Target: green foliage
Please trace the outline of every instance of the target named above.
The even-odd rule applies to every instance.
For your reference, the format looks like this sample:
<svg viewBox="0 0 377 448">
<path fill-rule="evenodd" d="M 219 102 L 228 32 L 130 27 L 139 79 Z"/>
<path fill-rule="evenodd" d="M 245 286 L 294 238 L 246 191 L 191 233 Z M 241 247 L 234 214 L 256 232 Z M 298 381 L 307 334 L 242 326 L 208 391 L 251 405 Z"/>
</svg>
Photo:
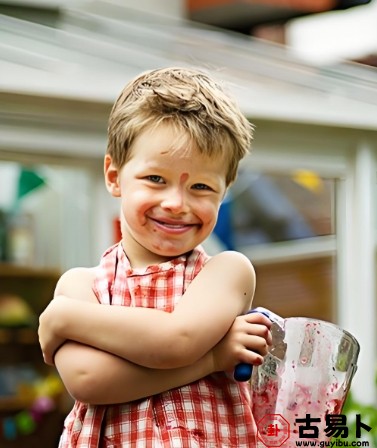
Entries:
<svg viewBox="0 0 377 448">
<path fill-rule="evenodd" d="M 365 430 L 361 430 L 363 438 L 365 435 L 371 446 L 377 448 L 377 410 L 375 406 L 362 404 L 356 401 L 351 392 L 349 393 L 342 411 L 342 414 L 346 415 L 347 419 L 347 426 L 349 430 L 349 437 L 346 439 L 349 444 L 361 440 L 356 438 L 356 415 L 359 414 L 362 422 L 372 428 L 369 433 Z M 377 377 L 376 375 L 375 383 L 377 388 Z M 346 440 L 340 438 L 338 440 Z M 331 439 L 336 441 L 336 438 Z"/>
</svg>

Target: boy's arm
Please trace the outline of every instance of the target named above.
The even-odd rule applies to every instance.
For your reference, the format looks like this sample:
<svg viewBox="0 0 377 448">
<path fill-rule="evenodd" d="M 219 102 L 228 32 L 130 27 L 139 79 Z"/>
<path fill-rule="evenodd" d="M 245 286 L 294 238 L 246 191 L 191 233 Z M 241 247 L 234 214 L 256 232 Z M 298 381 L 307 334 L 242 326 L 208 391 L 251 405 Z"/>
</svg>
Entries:
<svg viewBox="0 0 377 448">
<path fill-rule="evenodd" d="M 176 369 L 151 369 L 140 366 L 106 352 L 68 340 L 58 351 L 55 357 L 56 366 L 68 392 L 77 400 L 91 404 L 105 404 L 124 403 L 149 396 L 190 383 L 217 371 L 228 371 L 232 374 L 236 364 L 240 363 L 240 352 L 245 351 L 246 356 L 242 359 L 251 364 L 260 364 L 259 356 L 253 352 L 255 339 L 246 337 L 243 316 L 239 316 L 235 321 L 228 333 L 214 348 L 194 364 Z"/>
<path fill-rule="evenodd" d="M 68 340 L 56 353 L 55 363 L 61 377 L 68 391 L 75 399 L 92 404 L 105 404 L 126 402 L 142 398 L 193 382 L 215 371 L 233 371 L 235 365 L 241 362 L 246 362 L 251 364 L 260 363 L 261 356 L 254 351 L 258 349 L 263 356 L 263 349 L 264 339 L 257 336 L 259 326 L 258 315 L 253 314 L 254 324 L 248 324 L 246 318 L 251 315 L 237 317 L 228 333 L 214 348 L 195 363 L 186 367 L 174 369 L 150 369 L 134 364 L 109 353 Z M 64 292 L 81 300 L 91 301 L 97 304 L 97 299 L 91 288 L 94 277 L 94 271 L 90 269 L 73 269 L 57 284 L 56 293 Z M 74 305 L 78 305 L 78 299 Z"/>
<path fill-rule="evenodd" d="M 211 373 L 217 368 L 221 368 L 220 361 L 228 358 L 228 365 L 231 358 L 220 355 L 218 365 L 216 365 L 216 359 L 210 352 L 194 365 L 183 368 L 171 370 L 161 370 L 149 369 L 132 363 L 109 353 L 101 351 L 92 347 L 71 341 L 66 341 L 57 352 L 55 358 L 55 365 L 69 394 L 77 400 L 92 404 L 102 404 L 123 403 L 159 393 L 194 381 Z M 65 292 L 82 300 L 97 303 L 97 299 L 91 288 L 94 278 L 94 271 L 90 269 L 74 269 L 58 283 L 55 294 Z M 67 278 L 71 279 L 68 283 Z"/>
<path fill-rule="evenodd" d="M 109 353 L 68 340 L 57 352 L 55 358 L 55 363 L 60 376 L 67 390 L 73 398 L 84 403 L 95 404 L 105 404 L 124 403 L 149 396 L 190 383 L 213 372 L 213 359 L 210 353 L 193 365 L 175 369 L 151 369 L 134 364 Z"/>
<path fill-rule="evenodd" d="M 42 328 L 58 335 L 63 339 L 71 339 L 112 353 L 138 364 L 153 368 L 173 368 L 194 363 L 207 353 L 226 333 L 237 315 L 244 313 L 250 307 L 255 287 L 255 276 L 251 263 L 242 255 L 235 252 L 225 252 L 212 258 L 193 281 L 172 314 L 153 309 L 118 307 L 89 303 L 61 297 L 53 301 L 42 316 Z M 64 295 L 74 297 L 79 288 L 75 288 L 75 294 L 71 294 L 73 284 L 81 283 L 80 272 L 76 270 L 62 279 L 61 290 Z M 253 330 L 264 344 L 259 351 L 265 350 L 268 330 L 265 325 L 268 320 L 260 317 L 261 325 Z M 249 322 L 256 322 L 251 314 L 244 319 Z M 48 343 L 44 348 L 48 353 Z M 48 323 L 43 325 L 44 319 Z"/>
</svg>

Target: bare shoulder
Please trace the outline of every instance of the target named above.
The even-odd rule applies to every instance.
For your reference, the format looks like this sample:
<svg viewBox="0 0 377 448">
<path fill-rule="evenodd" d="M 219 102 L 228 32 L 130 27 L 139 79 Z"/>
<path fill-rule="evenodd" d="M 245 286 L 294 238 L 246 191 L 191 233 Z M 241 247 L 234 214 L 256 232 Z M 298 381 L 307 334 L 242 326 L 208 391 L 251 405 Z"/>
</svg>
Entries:
<svg viewBox="0 0 377 448">
<path fill-rule="evenodd" d="M 250 260 L 243 254 L 239 252 L 235 251 L 224 251 L 214 256 L 208 261 L 206 265 L 210 266 L 214 269 L 219 269 L 221 273 L 221 271 L 229 272 L 250 278 L 255 279 L 255 271 L 253 266 Z"/>
<path fill-rule="evenodd" d="M 82 281 L 93 281 L 95 277 L 95 268 L 76 267 L 76 268 L 69 269 L 69 270 L 64 273 L 63 273 L 58 282 L 58 284 L 65 285 L 71 283 L 69 282 Z"/>
<path fill-rule="evenodd" d="M 228 297 L 238 298 L 238 302 L 240 307 L 239 313 L 243 313 L 247 310 L 250 309 L 254 295 L 256 286 L 256 275 L 252 263 L 244 254 L 234 251 L 224 251 L 210 258 L 194 280 L 201 291 L 207 291 L 212 296 L 225 297 L 226 302 Z"/>
<path fill-rule="evenodd" d="M 60 278 L 57 283 L 55 291 L 55 295 L 65 295 L 70 297 L 74 297 L 78 295 L 85 294 L 91 294 L 95 297 L 92 291 L 92 287 L 95 276 L 95 268 L 91 268 L 77 267 L 78 268 L 73 268 L 65 272 Z"/>
</svg>

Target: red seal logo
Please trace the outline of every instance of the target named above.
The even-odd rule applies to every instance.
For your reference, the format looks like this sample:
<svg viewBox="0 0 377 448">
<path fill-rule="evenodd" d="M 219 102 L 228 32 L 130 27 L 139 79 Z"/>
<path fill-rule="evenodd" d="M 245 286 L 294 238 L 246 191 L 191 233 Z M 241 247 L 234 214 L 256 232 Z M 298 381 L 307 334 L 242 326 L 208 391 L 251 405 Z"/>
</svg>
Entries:
<svg viewBox="0 0 377 448">
<path fill-rule="evenodd" d="M 280 414 L 267 414 L 257 423 L 258 433 L 258 437 L 261 442 L 267 447 L 280 447 L 290 436 L 290 425 L 288 421 Z"/>
</svg>

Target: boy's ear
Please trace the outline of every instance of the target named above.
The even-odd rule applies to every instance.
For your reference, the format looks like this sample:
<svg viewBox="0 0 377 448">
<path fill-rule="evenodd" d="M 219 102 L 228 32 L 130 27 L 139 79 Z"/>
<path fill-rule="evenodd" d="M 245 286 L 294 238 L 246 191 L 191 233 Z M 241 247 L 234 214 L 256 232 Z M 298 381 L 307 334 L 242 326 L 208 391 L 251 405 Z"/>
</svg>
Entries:
<svg viewBox="0 0 377 448">
<path fill-rule="evenodd" d="M 118 168 L 114 164 L 110 155 L 105 155 L 104 162 L 104 172 L 106 187 L 110 194 L 115 197 L 120 197 L 121 193 L 120 187 L 119 172 Z"/>
</svg>

